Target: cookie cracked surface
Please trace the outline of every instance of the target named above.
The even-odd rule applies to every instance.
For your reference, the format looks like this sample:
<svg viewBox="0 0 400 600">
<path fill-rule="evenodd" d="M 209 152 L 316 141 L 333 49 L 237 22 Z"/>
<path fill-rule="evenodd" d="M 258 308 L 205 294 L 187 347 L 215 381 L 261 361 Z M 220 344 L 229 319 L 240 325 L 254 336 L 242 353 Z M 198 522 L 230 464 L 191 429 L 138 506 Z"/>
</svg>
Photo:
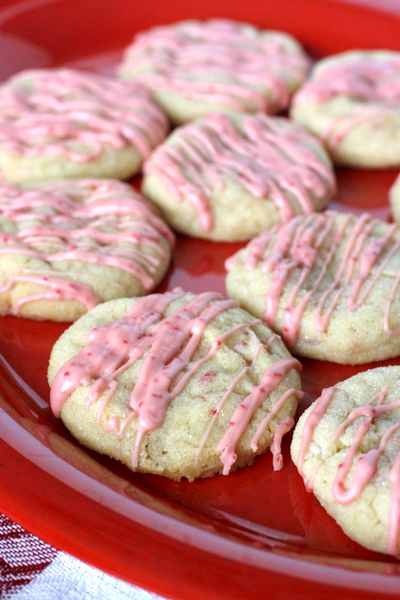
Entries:
<svg viewBox="0 0 400 600">
<path fill-rule="evenodd" d="M 164 294 L 153 294 L 141 299 L 120 299 L 103 304 L 90 311 L 70 327 L 55 344 L 50 358 L 49 375 L 52 408 L 81 443 L 92 449 L 120 460 L 133 470 L 158 474 L 178 480 L 184 477 L 190 480 L 232 470 L 252 463 L 256 456 L 271 447 L 274 457 L 274 469 L 282 468 L 281 438 L 291 427 L 301 393 L 298 361 L 289 354 L 279 338 L 266 326 L 238 307 L 236 303 L 212 292 L 195 295 L 175 290 Z"/>
<path fill-rule="evenodd" d="M 318 62 L 314 68 L 310 78 L 293 97 L 290 109 L 290 116 L 322 140 L 335 163 L 364 168 L 384 168 L 400 166 L 400 52 L 384 50 L 353 50 L 325 58 Z"/>
<path fill-rule="evenodd" d="M 143 194 L 156 204 L 171 227 L 185 234 L 206 239 L 231 242 L 246 240 L 277 223 L 286 221 L 297 214 L 306 214 L 324 209 L 335 192 L 335 177 L 330 159 L 318 140 L 296 124 L 282 117 L 272 117 L 259 113 L 255 115 L 217 112 L 178 128 L 155 150 L 144 165 Z"/>
<path fill-rule="evenodd" d="M 175 238 L 154 207 L 129 185 L 120 181 L 101 179 L 64 180 L 30 189 L 23 189 L 9 185 L 0 185 L 0 313 L 42 320 L 73 321 L 95 305 L 113 298 L 139 296 L 150 293 L 162 279 L 169 265 Z"/>
<path fill-rule="evenodd" d="M 349 537 L 367 548 L 399 557 L 400 519 L 399 513 L 400 439 L 400 367 L 392 366 L 368 370 L 323 391 L 321 397 L 312 404 L 299 419 L 294 432 L 291 448 L 292 457 L 307 486 L 315 495 L 327 511 L 338 523 Z"/>
<path fill-rule="evenodd" d="M 264 111 L 274 115 L 287 107 L 292 94 L 306 78 L 310 60 L 299 43 L 291 36 L 283 32 L 262 30 L 248 24 L 222 19 L 213 19 L 207 21 L 189 20 L 157 27 L 138 34 L 126 50 L 118 72 L 120 78 L 127 81 L 137 81 L 149 88 L 174 124 L 181 124 L 217 110 L 248 112 Z"/>
<path fill-rule="evenodd" d="M 0 173 L 4 181 L 19 185 L 32 185 L 68 178 L 101 177 L 127 180 L 140 170 L 142 164 L 156 145 L 163 140 L 169 129 L 167 118 L 146 88 L 134 83 L 122 82 L 93 73 L 64 68 L 56 69 L 35 69 L 22 71 L 0 85 Z"/>
<path fill-rule="evenodd" d="M 229 296 L 236 299 L 246 310 L 266 321 L 273 330 L 280 334 L 291 352 L 307 357 L 345 364 L 362 364 L 398 356 L 400 352 L 400 229 L 395 225 L 374 218 L 367 214 L 357 215 L 327 211 L 322 213 L 296 217 L 287 223 L 260 234 L 234 256 L 228 259 L 226 285 Z"/>
</svg>

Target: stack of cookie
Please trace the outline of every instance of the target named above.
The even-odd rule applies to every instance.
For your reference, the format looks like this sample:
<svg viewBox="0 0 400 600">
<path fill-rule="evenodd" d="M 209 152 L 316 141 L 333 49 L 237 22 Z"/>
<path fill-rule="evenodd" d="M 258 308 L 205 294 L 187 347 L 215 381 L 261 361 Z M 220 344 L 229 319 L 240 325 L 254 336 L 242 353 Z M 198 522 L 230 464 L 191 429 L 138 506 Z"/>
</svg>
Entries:
<svg viewBox="0 0 400 600">
<path fill-rule="evenodd" d="M 106 79 L 97 75 L 65 69 L 52 70 L 29 70 L 16 75 L 0 87 L 0 129 L 1 217 L 0 270 L 2 274 L 0 313 L 32 318 L 65 321 L 73 321 L 90 308 L 109 299 L 148 293 L 159 283 L 168 268 L 175 236 L 158 214 L 157 210 L 129 185 L 120 181 L 138 172 L 144 160 L 168 132 L 168 121 L 147 90 L 139 86 Z"/>
<path fill-rule="evenodd" d="M 210 291 L 196 296 L 177 289 L 163 294 L 151 294 L 167 272 L 176 239 L 171 229 L 216 241 L 247 240 L 275 223 L 325 208 L 335 188 L 333 169 L 321 143 L 287 118 L 266 116 L 286 110 L 293 92 L 305 81 L 310 58 L 290 35 L 223 20 L 205 22 L 190 21 L 141 34 L 127 51 L 117 79 L 65 68 L 30 70 L 15 75 L 0 87 L 0 165 L 2 181 L 0 260 L 2 276 L 0 313 L 34 319 L 76 322 L 57 343 L 52 354 L 49 371 L 53 409 L 84 444 L 119 459 L 135 470 L 191 480 L 244 466 L 271 446 L 275 468 L 281 467 L 280 439 L 293 425 L 300 393 L 299 364 L 272 329 L 232 301 Z M 125 181 L 143 171 L 142 196 Z M 186 123 L 172 133 L 166 140 L 170 127 Z"/>
<path fill-rule="evenodd" d="M 49 367 L 52 409 L 82 444 L 121 461 L 134 470 L 188 481 L 244 467 L 270 447 L 275 470 L 282 469 L 281 439 L 294 425 L 301 397 L 301 357 L 358 365 L 400 356 L 400 228 L 369 216 L 326 210 L 336 191 L 335 165 L 365 168 L 400 167 L 400 54 L 387 51 L 353 51 L 319 61 L 314 67 L 301 45 L 288 34 L 224 20 L 198 21 L 190 20 L 140 33 L 127 49 L 113 79 L 67 69 L 25 71 L 0 86 L 0 170 L 1 174 L 0 313 L 72 323 L 53 347 Z M 399 555 L 400 404 L 397 366 L 370 370 L 322 392 L 321 398 L 297 421 L 291 454 L 307 485 L 348 534 L 369 548 Z M 173 256 L 175 233 L 211 241 L 248 243 L 227 261 L 226 297 L 211 290 L 196 295 L 180 288 L 156 293 Z M 400 220 L 400 180 L 393 186 L 390 198 L 394 218 Z M 126 181 L 141 173 L 141 194 Z"/>
</svg>

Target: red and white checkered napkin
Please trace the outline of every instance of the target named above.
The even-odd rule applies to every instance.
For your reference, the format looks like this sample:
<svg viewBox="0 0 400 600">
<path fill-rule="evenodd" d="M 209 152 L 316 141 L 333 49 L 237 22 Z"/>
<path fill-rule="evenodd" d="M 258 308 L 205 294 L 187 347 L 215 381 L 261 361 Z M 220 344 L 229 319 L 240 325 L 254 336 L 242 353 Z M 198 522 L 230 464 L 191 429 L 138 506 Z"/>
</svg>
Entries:
<svg viewBox="0 0 400 600">
<path fill-rule="evenodd" d="M 6 600 L 73 600 L 163 600 L 158 596 L 128 584 L 108 575 L 97 569 L 88 565 L 65 553 L 61 552 L 29 533 L 0 513 L 0 599 Z"/>
</svg>

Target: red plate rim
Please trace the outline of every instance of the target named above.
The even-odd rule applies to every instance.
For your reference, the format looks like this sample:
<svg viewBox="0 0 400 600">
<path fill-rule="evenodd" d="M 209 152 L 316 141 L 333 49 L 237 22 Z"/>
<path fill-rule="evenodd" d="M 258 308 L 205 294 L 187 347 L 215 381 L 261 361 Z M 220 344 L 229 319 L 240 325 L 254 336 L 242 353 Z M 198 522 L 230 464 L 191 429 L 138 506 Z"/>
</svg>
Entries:
<svg viewBox="0 0 400 600">
<path fill-rule="evenodd" d="M 338 593 L 337 586 L 364 592 L 398 595 L 400 581 L 396 570 L 391 574 L 390 563 L 386 574 L 363 571 L 362 561 L 351 566 L 338 559 L 331 564 L 320 562 L 313 556 L 291 555 L 278 549 L 267 550 L 214 531 L 210 526 L 178 513 L 171 507 L 160 508 L 163 502 L 143 495 L 134 500 L 64 461 L 48 446 L 29 431 L 29 418 L 16 410 L 15 397 L 26 399 L 40 407 L 42 400 L 20 380 L 8 365 L 1 363 L 0 368 L 0 508 L 11 518 L 55 546 L 122 578 L 162 594 L 187 600 L 202 598 L 206 591 L 210 598 L 239 598 L 243 590 L 225 590 L 222 583 L 216 583 L 225 569 L 232 581 L 253 575 L 257 584 L 252 591 L 254 598 L 268 597 L 270 586 L 275 583 L 287 591 L 289 597 L 298 597 L 299 588 L 309 581 L 310 587 L 301 589 L 310 593 L 331 590 L 334 598 Z M 372 47 L 377 39 L 388 48 L 400 49 L 400 17 L 369 8 L 333 0 L 302 0 L 301 10 L 296 0 L 287 0 L 284 7 L 279 3 L 269 3 L 268 8 L 251 0 L 246 0 L 258 23 L 263 20 L 292 33 L 318 54 L 344 50 L 364 42 L 362 47 Z M 0 5 L 0 36 L 14 35 L 30 13 L 37 15 L 48 9 L 63 7 L 71 23 L 73 17 L 71 7 L 80 0 L 29 0 L 15 4 L 10 0 L 1 0 Z M 215 9 L 215 16 L 227 15 L 238 19 L 243 2 L 235 3 L 236 8 L 227 0 L 220 0 Z M 208 580 L 200 577 L 205 567 L 176 564 L 178 556 L 210 566 L 218 556 L 219 566 Z M 51 36 L 53 64 L 63 63 L 66 55 L 62 47 L 62 36 Z M 331 29 L 333 23 L 341 21 L 342 27 L 314 44 L 314 28 Z M 35 31 L 24 32 L 23 38 L 39 44 L 45 37 L 45 28 L 37 27 Z M 109 531 L 96 530 L 102 520 L 115 520 L 115 539 L 106 538 Z M 190 17 L 205 18 L 210 3 L 204 2 L 191 9 Z M 97 6 L 106 9 L 104 20 L 110 14 L 115 15 L 115 1 L 98 0 Z M 158 22 L 168 22 L 168 10 L 165 3 L 157 14 Z M 104 43 L 105 52 L 122 47 L 111 40 Z M 118 41 L 128 34 L 129 27 L 124 23 L 118 31 Z M 141 15 L 135 25 L 146 26 L 149 16 Z M 95 0 L 82 0 L 79 6 L 86 10 Z M 36 490 L 36 480 L 40 480 L 47 493 Z M 154 572 L 158 572 L 163 565 L 163 575 L 154 581 Z M 374 25 L 375 35 L 367 36 L 366 31 Z M 123 555 L 130 551 L 130 561 L 124 564 Z M 95 53 L 95 48 L 88 43 L 88 56 Z M 108 555 L 103 551 L 106 541 L 111 549 Z M 175 7 L 175 15 L 180 16 L 184 9 Z M 132 571 L 133 559 L 141 566 Z M 96 534 L 99 544 L 92 544 Z M 78 59 L 71 52 L 71 61 Z M 127 7 L 128 0 L 119 3 Z M 353 30 L 356 21 L 359 29 Z"/>
</svg>

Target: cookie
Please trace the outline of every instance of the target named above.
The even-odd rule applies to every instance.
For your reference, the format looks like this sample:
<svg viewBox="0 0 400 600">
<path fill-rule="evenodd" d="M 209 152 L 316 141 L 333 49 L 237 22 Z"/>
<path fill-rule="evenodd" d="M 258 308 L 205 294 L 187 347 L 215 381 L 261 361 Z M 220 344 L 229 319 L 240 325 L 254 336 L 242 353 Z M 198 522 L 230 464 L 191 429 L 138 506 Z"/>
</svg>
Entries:
<svg viewBox="0 0 400 600">
<path fill-rule="evenodd" d="M 287 108 L 291 95 L 306 78 L 310 62 L 308 57 L 298 42 L 288 34 L 277 31 L 262 30 L 248 24 L 221 19 L 207 21 L 189 20 L 157 27 L 137 35 L 126 50 L 121 64 L 118 69 L 118 76 L 127 81 L 137 81 L 146 85 L 154 94 L 157 100 L 174 124 L 181 124 L 217 110 L 248 112 L 262 111 L 275 114 Z"/>
<path fill-rule="evenodd" d="M 3 183 L 0 188 L 0 313 L 35 319 L 47 319 L 55 321 L 73 321 L 97 304 L 114 298 L 143 295 L 152 291 L 164 275 L 169 265 L 174 238 L 172 232 L 158 215 L 156 209 L 126 183 L 103 179 L 82 179 L 61 181 L 26 190 Z"/>
<path fill-rule="evenodd" d="M 286 221 L 297 214 L 308 213 L 324 209 L 335 190 L 335 178 L 330 160 L 319 141 L 296 124 L 282 117 L 270 117 L 261 113 L 255 115 L 217 112 L 179 127 L 156 149 L 145 163 L 142 192 L 158 206 L 167 222 L 176 230 L 188 235 L 218 241 L 238 241 L 247 240 L 278 222 Z"/>
<path fill-rule="evenodd" d="M 0 86 L 0 175 L 4 181 L 19 185 L 31 185 L 65 178 L 96 177 L 127 179 L 139 171 L 143 161 L 157 144 L 164 139 L 169 127 L 166 117 L 147 90 L 138 84 L 119 81 L 86 72 L 63 68 L 28 70 L 17 74 Z"/>
<path fill-rule="evenodd" d="M 362 364 L 400 355 L 400 229 L 394 224 L 388 224 L 367 214 L 357 215 L 328 211 L 323 213 L 296 217 L 283 225 L 277 226 L 253 239 L 246 247 L 228 259 L 226 285 L 229 296 L 236 299 L 245 309 L 266 321 L 273 330 L 279 333 L 293 354 L 345 364 Z"/>
<path fill-rule="evenodd" d="M 254 458 L 272 446 L 274 469 L 282 468 L 281 437 L 293 426 L 293 418 L 301 393 L 298 361 L 291 357 L 279 338 L 265 325 L 238 307 L 237 303 L 211 291 L 195 295 L 176 289 L 164 294 L 152 294 L 140 299 L 118 299 L 95 307 L 65 331 L 54 346 L 49 363 L 49 380 L 51 387 L 51 406 L 55 416 L 60 416 L 75 437 L 85 446 L 119 460 L 135 471 L 162 475 L 175 480 L 205 477 L 221 472 L 225 474 L 253 462 Z"/>
<path fill-rule="evenodd" d="M 367 370 L 323 391 L 319 399 L 312 404 L 299 419 L 294 432 L 291 448 L 292 457 L 309 490 L 313 492 L 327 512 L 335 519 L 349 537 L 367 548 L 399 557 L 400 518 L 399 514 L 400 496 L 399 480 L 400 470 L 400 367 L 392 366 Z"/>
<path fill-rule="evenodd" d="M 317 63 L 308 82 L 303 85 L 293 98 L 289 115 L 296 121 L 321 138 L 335 163 L 364 168 L 373 168 L 394 167 L 400 165 L 400 53 L 392 51 L 349 51 L 323 59 Z"/>
</svg>

